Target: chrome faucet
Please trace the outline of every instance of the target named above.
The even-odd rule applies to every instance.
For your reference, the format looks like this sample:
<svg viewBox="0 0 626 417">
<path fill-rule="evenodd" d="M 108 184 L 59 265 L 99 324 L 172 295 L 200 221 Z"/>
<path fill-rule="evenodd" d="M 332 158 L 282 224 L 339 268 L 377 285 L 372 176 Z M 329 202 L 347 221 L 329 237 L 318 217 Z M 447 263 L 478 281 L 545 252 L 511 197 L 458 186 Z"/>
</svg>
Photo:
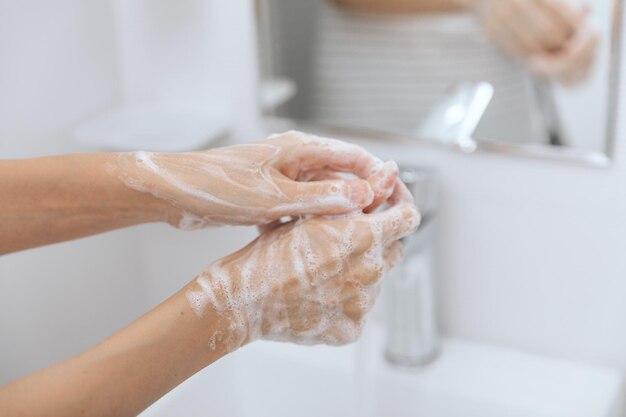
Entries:
<svg viewBox="0 0 626 417">
<path fill-rule="evenodd" d="M 385 280 L 386 304 L 386 321 L 387 341 L 385 354 L 388 361 L 394 364 L 406 366 L 420 366 L 431 362 L 437 357 L 439 350 L 439 338 L 437 324 L 434 284 L 436 273 L 434 262 L 434 244 L 438 203 L 438 188 L 435 173 L 431 170 L 408 167 L 400 167 L 400 178 L 407 186 L 414 196 L 423 219 L 417 231 L 403 240 L 405 255 L 404 261 L 390 272 Z"/>
</svg>

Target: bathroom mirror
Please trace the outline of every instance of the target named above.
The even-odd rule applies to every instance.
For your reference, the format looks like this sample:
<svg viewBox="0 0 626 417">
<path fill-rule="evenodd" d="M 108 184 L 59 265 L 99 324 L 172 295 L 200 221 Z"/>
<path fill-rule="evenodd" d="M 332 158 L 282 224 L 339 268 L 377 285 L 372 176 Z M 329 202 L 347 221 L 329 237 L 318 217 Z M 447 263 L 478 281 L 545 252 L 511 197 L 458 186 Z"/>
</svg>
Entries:
<svg viewBox="0 0 626 417">
<path fill-rule="evenodd" d="M 621 21 L 622 0 L 589 0 L 584 3 L 575 0 L 257 0 L 261 84 L 260 101 L 265 120 L 294 127 L 415 143 L 436 143 L 467 151 L 486 150 L 577 161 L 595 165 L 608 165 L 612 154 L 619 68 L 618 44 Z"/>
</svg>

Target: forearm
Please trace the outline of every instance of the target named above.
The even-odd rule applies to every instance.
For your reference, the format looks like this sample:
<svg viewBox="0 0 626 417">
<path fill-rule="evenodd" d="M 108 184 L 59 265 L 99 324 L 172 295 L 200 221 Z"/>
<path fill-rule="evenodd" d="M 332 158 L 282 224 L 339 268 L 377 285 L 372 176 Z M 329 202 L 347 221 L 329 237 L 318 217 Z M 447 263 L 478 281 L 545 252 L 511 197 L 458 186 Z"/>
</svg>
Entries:
<svg viewBox="0 0 626 417">
<path fill-rule="evenodd" d="M 460 11 L 467 7 L 469 0 L 333 0 L 340 6 L 362 11 L 377 13 L 394 14 L 416 13 L 439 12 Z"/>
<path fill-rule="evenodd" d="M 132 190 L 107 172 L 107 165 L 115 161 L 116 154 L 83 154 L 10 161 L 0 161 L 0 235 L 0 254 L 21 250 L 33 247 L 77 238 L 132 225 L 160 220 L 165 216 L 166 204 L 149 194 Z"/>
<path fill-rule="evenodd" d="M 211 311 L 206 311 L 202 318 L 198 318 L 190 309 L 184 295 L 181 291 L 123 330 L 95 347 L 71 359 L 6 385 L 0 388 L 0 408 L 4 417 L 27 416 L 31 417 L 48 416 L 134 416 L 170 390 L 195 373 L 227 353 L 226 347 L 217 342 L 214 350 L 208 343 L 211 335 L 218 331 L 225 333 L 229 330 L 224 318 Z"/>
</svg>

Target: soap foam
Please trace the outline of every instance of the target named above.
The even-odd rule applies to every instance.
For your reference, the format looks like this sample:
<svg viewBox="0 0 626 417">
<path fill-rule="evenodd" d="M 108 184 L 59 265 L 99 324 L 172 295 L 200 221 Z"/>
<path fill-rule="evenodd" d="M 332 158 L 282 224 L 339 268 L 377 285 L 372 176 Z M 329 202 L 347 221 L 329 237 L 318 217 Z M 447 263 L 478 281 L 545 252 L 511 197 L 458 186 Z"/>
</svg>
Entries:
<svg viewBox="0 0 626 417">
<path fill-rule="evenodd" d="M 157 153 L 142 151 L 120 154 L 116 163 L 107 166 L 107 171 L 120 179 L 129 187 L 167 201 L 179 211 L 179 217 L 174 225 L 182 229 L 190 230 L 222 224 L 247 225 L 268 223 L 284 216 L 296 216 L 304 213 L 345 212 L 360 208 L 351 198 L 348 182 L 338 182 L 320 192 L 318 187 L 297 185 L 300 174 L 309 170 L 342 171 L 352 172 L 363 179 L 379 171 L 384 164 L 361 147 L 336 140 L 317 137 L 294 131 L 274 136 L 267 142 L 238 145 L 201 152 L 179 153 Z M 382 186 L 380 180 L 374 186 Z M 331 179 L 327 177 L 318 180 Z"/>
<path fill-rule="evenodd" d="M 208 308 L 227 318 L 230 324 L 229 331 L 220 340 L 229 352 L 247 342 L 259 339 L 286 341 L 307 345 L 321 343 L 339 345 L 354 341 L 360 334 L 363 324 L 363 315 L 371 310 L 380 289 L 379 278 L 401 258 L 400 243 L 386 242 L 384 234 L 387 225 L 395 224 L 396 218 L 402 218 L 402 211 L 398 209 L 386 214 L 345 216 L 334 218 L 318 218 L 298 220 L 291 225 L 281 226 L 261 236 L 233 257 L 227 257 L 210 266 L 197 280 L 187 295 L 191 309 L 200 316 Z M 359 307 L 360 315 L 356 319 L 344 313 L 344 304 L 352 300 Z M 395 238 L 411 232 L 413 223 L 408 218 L 401 231 Z M 367 247 L 363 247 L 363 241 L 371 242 Z"/>
<path fill-rule="evenodd" d="M 365 285 L 360 274 L 379 277 L 393 264 L 385 255 L 388 248 L 383 236 L 384 226 L 379 215 L 365 215 L 356 212 L 357 205 L 350 199 L 348 182 L 335 183 L 323 193 L 314 193 L 294 180 L 305 178 L 319 180 L 355 178 L 371 179 L 370 193 L 385 200 L 393 190 L 390 200 L 397 203 L 410 201 L 410 194 L 398 181 L 392 190 L 389 183 L 398 167 L 393 164 L 385 164 L 360 147 L 336 140 L 316 137 L 296 132 L 287 132 L 262 143 L 239 145 L 207 151 L 176 154 L 141 152 L 120 154 L 117 163 L 107 167 L 107 171 L 119 178 L 129 187 L 167 201 L 181 213 L 175 224 L 180 229 L 192 230 L 209 226 L 227 224 L 239 225 L 268 224 L 285 216 L 296 219 L 288 224 L 272 228 L 234 256 L 225 258 L 213 264 L 198 277 L 185 295 L 190 307 L 198 317 L 203 317 L 209 308 L 228 320 L 228 328 L 213 334 L 208 343 L 211 349 L 222 346 L 231 351 L 252 340 L 263 339 L 309 344 L 342 344 L 353 341 L 360 333 L 364 320 L 350 318 L 343 311 L 344 303 L 355 299 L 363 315 L 372 308 L 378 289 L 378 278 Z M 417 225 L 417 213 L 412 212 L 408 219 L 396 214 L 399 228 L 406 224 Z M 350 213 L 312 218 L 306 214 L 325 212 Z M 325 155 L 320 167 L 320 154 Z"/>
</svg>

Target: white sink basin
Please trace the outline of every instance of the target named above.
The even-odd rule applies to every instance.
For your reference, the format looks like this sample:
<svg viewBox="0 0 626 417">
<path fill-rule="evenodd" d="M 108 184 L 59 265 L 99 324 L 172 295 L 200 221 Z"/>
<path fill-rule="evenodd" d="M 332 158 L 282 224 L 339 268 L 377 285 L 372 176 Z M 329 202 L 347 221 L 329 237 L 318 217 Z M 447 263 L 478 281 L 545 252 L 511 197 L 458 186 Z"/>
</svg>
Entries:
<svg viewBox="0 0 626 417">
<path fill-rule="evenodd" d="M 415 370 L 399 369 L 389 365 L 382 359 L 380 331 L 371 328 L 358 344 L 341 348 L 319 347 L 304 347 L 268 342 L 258 342 L 225 358 L 204 370 L 168 394 L 143 413 L 142 417 L 178 416 L 193 417 L 225 416 L 232 417 L 306 417 L 310 416 L 409 417 L 509 417 L 607 417 L 621 415 L 622 378 L 618 371 L 532 355 L 511 350 L 455 340 L 444 341 L 441 357 L 429 367 Z"/>
</svg>

